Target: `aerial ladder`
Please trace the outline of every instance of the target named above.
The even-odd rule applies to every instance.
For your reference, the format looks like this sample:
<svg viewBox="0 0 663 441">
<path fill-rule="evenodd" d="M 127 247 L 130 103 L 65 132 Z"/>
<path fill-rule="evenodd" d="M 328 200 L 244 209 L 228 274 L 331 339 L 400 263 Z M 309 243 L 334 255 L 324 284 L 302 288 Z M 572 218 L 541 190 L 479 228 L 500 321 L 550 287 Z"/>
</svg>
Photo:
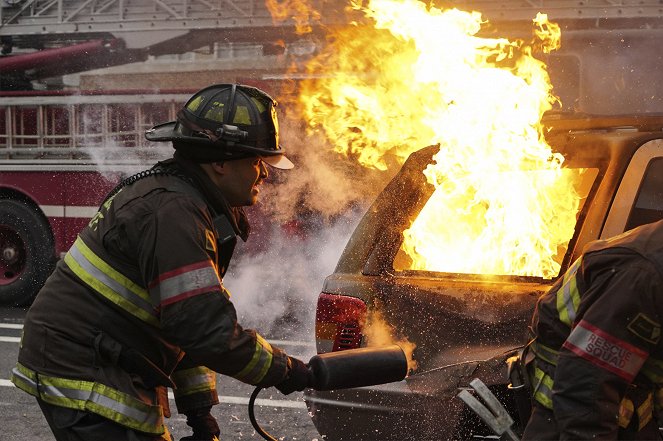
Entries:
<svg viewBox="0 0 663 441">
<path fill-rule="evenodd" d="M 0 0 L 0 38 L 4 45 L 0 52 L 0 76 L 31 69 L 31 78 L 35 79 L 144 60 L 150 55 L 185 53 L 218 42 L 267 44 L 285 44 L 302 38 L 302 19 L 307 25 L 309 38 L 321 40 L 328 28 L 362 22 L 364 16 L 349 7 L 349 0 Z M 444 0 L 433 3 L 437 7 L 479 11 L 491 23 L 499 23 L 500 33 L 505 31 L 515 34 L 529 28 L 522 23 L 531 21 L 539 11 L 547 13 L 550 20 L 560 24 L 569 54 L 583 61 L 599 62 L 602 55 L 609 57 L 617 53 L 620 58 L 640 47 L 658 49 L 663 38 L 663 4 L 657 0 L 486 0 Z M 652 56 L 644 55 L 645 59 L 631 61 L 637 67 L 644 61 L 650 71 L 663 69 L 663 61 L 654 62 Z M 8 56 L 13 47 L 40 51 L 31 54 Z M 582 69 L 573 66 L 573 62 L 565 70 Z M 280 18 L 271 13 L 280 9 Z"/>
<path fill-rule="evenodd" d="M 149 47 L 174 50 L 178 47 L 169 43 L 174 40 L 183 41 L 185 36 L 200 34 L 230 41 L 269 41 L 279 37 L 287 39 L 295 34 L 295 21 L 291 17 L 285 20 L 274 20 L 265 0 L 0 0 L 0 36 L 12 36 L 35 42 L 98 38 L 111 36 L 123 40 L 127 48 L 133 49 Z M 639 22 L 663 18 L 663 7 L 658 0 L 526 0 L 448 0 L 434 4 L 439 7 L 480 11 L 489 21 L 514 22 L 530 20 L 539 12 L 546 12 L 551 20 L 578 24 L 583 21 L 586 27 L 597 27 L 608 21 Z M 272 4 L 282 8 L 298 3 L 311 12 L 311 27 L 343 25 L 358 16 L 348 17 L 346 7 L 350 3 L 343 0 L 301 0 L 281 1 L 273 0 Z M 298 13 L 293 10 L 291 16 Z"/>
</svg>

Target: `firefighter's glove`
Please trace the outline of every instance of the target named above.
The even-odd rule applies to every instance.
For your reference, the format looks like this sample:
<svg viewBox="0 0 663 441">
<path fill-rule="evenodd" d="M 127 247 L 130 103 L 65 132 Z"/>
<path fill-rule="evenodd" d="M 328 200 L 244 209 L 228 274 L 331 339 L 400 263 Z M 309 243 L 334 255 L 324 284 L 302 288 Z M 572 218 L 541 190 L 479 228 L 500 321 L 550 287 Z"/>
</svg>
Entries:
<svg viewBox="0 0 663 441">
<path fill-rule="evenodd" d="M 220 433 L 220 430 L 216 420 L 211 414 L 211 406 L 184 412 L 187 417 L 187 425 L 193 429 L 193 434 L 183 438 L 179 441 L 208 441 L 217 440 Z"/>
<path fill-rule="evenodd" d="M 301 391 L 310 385 L 311 372 L 307 366 L 300 360 L 292 357 L 288 357 L 288 372 L 284 380 L 275 386 L 282 394 L 287 395 L 296 391 Z"/>
</svg>

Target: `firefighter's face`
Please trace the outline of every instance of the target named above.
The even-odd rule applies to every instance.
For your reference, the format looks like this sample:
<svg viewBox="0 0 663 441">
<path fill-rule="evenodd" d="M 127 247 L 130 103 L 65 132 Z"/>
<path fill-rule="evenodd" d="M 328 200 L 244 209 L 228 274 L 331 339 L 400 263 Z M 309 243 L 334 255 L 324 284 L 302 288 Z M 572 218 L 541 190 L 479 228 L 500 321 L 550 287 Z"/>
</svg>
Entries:
<svg viewBox="0 0 663 441">
<path fill-rule="evenodd" d="M 259 157 L 252 157 L 242 159 L 227 161 L 223 163 L 215 163 L 211 166 L 214 168 L 217 179 L 215 181 L 231 206 L 249 206 L 256 203 L 260 191 L 259 187 L 268 176 L 266 165 Z"/>
</svg>

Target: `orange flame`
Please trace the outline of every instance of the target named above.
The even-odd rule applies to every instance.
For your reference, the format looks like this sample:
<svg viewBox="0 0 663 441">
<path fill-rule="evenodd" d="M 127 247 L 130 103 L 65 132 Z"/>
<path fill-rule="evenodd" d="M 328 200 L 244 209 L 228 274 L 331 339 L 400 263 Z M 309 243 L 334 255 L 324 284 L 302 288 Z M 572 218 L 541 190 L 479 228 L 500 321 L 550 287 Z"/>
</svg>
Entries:
<svg viewBox="0 0 663 441">
<path fill-rule="evenodd" d="M 320 13 L 315 10 L 306 0 L 266 0 L 265 4 L 275 22 L 282 22 L 288 19 L 293 19 L 295 23 L 296 34 L 303 34 L 310 33 L 312 30 L 311 24 L 319 22 L 320 18 Z"/>
<path fill-rule="evenodd" d="M 414 0 L 370 0 L 366 6 L 355 4 L 373 23 L 373 27 L 354 25 L 335 33 L 330 44 L 309 66 L 309 72 L 320 77 L 321 71 L 335 74 L 304 83 L 300 102 L 310 128 L 323 131 L 337 151 L 357 159 L 363 165 L 384 170 L 392 164 L 399 165 L 413 151 L 435 143 L 442 147 L 424 174 L 437 189 L 410 228 L 405 231 L 401 253 L 407 254 L 405 269 L 484 274 L 500 274 L 554 277 L 559 272 L 560 261 L 573 233 L 580 199 L 576 187 L 583 171 L 562 169 L 563 157 L 554 153 L 543 137 L 541 117 L 557 103 L 544 63 L 532 56 L 533 44 L 546 53 L 559 47 L 560 29 L 540 13 L 533 21 L 534 43 L 477 36 L 484 23 L 480 13 L 437 9 Z"/>
</svg>

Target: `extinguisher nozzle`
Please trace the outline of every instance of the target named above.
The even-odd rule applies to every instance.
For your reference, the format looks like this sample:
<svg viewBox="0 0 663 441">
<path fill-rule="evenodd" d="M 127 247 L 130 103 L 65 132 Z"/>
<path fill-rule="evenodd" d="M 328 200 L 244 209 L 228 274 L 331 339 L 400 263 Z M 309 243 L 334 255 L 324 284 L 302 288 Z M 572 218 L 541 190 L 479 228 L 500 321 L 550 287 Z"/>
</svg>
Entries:
<svg viewBox="0 0 663 441">
<path fill-rule="evenodd" d="M 308 365 L 312 373 L 310 388 L 320 391 L 368 386 L 388 383 L 403 380 L 407 374 L 407 357 L 401 348 L 396 345 L 381 347 L 372 347 L 346 350 L 316 355 L 311 358 Z"/>
</svg>

